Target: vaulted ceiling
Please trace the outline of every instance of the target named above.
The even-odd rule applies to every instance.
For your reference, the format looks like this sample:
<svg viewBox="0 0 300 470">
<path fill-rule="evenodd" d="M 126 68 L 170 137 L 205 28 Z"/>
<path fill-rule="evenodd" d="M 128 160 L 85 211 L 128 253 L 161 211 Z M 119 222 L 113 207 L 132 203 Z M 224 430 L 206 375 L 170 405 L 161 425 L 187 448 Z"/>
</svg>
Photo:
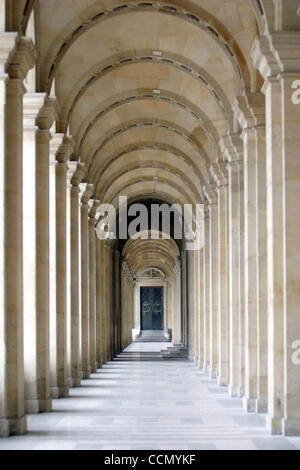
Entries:
<svg viewBox="0 0 300 470">
<path fill-rule="evenodd" d="M 60 107 L 55 131 L 72 136 L 74 150 L 72 158 L 83 164 L 84 180 L 94 185 L 94 197 L 105 202 L 116 201 L 119 195 L 125 194 L 132 198 L 155 197 L 171 202 L 200 202 L 203 198 L 203 187 L 210 183 L 210 166 L 221 158 L 219 151 L 219 141 L 222 136 L 239 129 L 233 116 L 232 105 L 235 97 L 256 86 L 256 75 L 251 64 L 250 51 L 255 35 L 265 27 L 264 20 L 270 13 L 270 0 L 179 0 L 151 1 L 89 0 L 18 0 L 11 23 L 19 21 L 27 34 L 32 34 L 33 18 L 29 11 L 35 6 L 35 41 L 37 49 L 37 90 L 54 94 Z"/>
</svg>

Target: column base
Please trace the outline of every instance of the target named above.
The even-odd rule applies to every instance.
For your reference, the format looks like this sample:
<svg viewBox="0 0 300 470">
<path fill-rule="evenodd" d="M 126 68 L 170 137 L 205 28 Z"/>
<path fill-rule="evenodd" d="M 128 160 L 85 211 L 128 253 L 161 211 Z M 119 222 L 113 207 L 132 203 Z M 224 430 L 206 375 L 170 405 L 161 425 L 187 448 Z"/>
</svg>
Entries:
<svg viewBox="0 0 300 470">
<path fill-rule="evenodd" d="M 68 397 L 69 395 L 69 387 L 67 386 L 63 387 L 51 387 L 51 396 L 53 399 L 64 398 Z"/>
<path fill-rule="evenodd" d="M 91 364 L 90 368 L 90 372 L 92 373 L 96 373 L 97 371 L 97 364 L 95 363 L 96 364 Z"/>
<path fill-rule="evenodd" d="M 262 414 L 266 414 L 268 410 L 268 405 L 266 400 L 258 399 L 256 401 L 256 405 L 255 409 L 256 413 Z"/>
<path fill-rule="evenodd" d="M 282 419 L 282 429 L 283 435 L 288 436 L 300 436 L 300 419 L 284 418 L 286 419 Z"/>
<path fill-rule="evenodd" d="M 239 398 L 243 398 L 245 394 L 245 390 L 243 386 L 238 386 L 238 396 Z"/>
<path fill-rule="evenodd" d="M 212 379 L 217 379 L 218 376 L 217 371 L 216 369 L 210 369 L 209 372 L 209 377 Z"/>
<path fill-rule="evenodd" d="M 228 392 L 231 397 L 237 397 L 235 398 L 239 397 L 239 386 L 230 384 L 228 387 Z"/>
<path fill-rule="evenodd" d="M 91 372 L 90 368 L 86 370 L 82 370 L 82 378 L 85 379 L 89 379 L 90 377 Z"/>
<path fill-rule="evenodd" d="M 102 361 L 98 360 L 97 363 L 97 369 L 101 369 L 102 367 Z"/>
<path fill-rule="evenodd" d="M 4 437 L 22 435 L 26 433 L 27 427 L 27 420 L 26 415 L 16 419 L 0 419 L 0 437 Z"/>
<path fill-rule="evenodd" d="M 273 435 L 281 435 L 282 433 L 282 421 L 284 421 L 280 418 L 273 418 L 272 416 L 268 415 L 266 418 L 266 427 L 269 432 Z"/>
<path fill-rule="evenodd" d="M 70 380 L 70 387 L 73 388 L 80 387 L 81 383 L 81 377 L 79 376 L 77 377 L 71 377 Z"/>
<path fill-rule="evenodd" d="M 249 398 L 245 397 L 243 399 L 243 406 L 244 410 L 248 412 L 248 413 L 252 413 L 256 412 L 256 402 L 257 400 L 253 398 Z"/>
<path fill-rule="evenodd" d="M 36 414 L 44 412 L 48 412 L 52 410 L 52 398 L 49 397 L 48 399 L 26 399 L 25 401 L 25 405 L 26 413 L 31 414 Z"/>
<path fill-rule="evenodd" d="M 5 419 L 0 419 L 0 437 L 8 437 L 10 434 L 10 427 L 9 420 Z"/>
<path fill-rule="evenodd" d="M 224 387 L 228 386 L 228 379 L 227 377 L 223 377 L 219 375 L 218 378 L 218 385 Z"/>
<path fill-rule="evenodd" d="M 204 361 L 203 368 L 203 372 L 205 373 L 209 373 L 209 364 L 205 362 Z"/>
</svg>

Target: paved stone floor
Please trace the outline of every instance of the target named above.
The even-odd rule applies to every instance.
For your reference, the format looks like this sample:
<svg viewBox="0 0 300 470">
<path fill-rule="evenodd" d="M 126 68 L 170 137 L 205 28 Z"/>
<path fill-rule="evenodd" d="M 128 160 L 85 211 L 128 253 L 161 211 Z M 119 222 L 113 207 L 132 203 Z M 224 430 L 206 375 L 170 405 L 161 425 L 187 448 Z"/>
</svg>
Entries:
<svg viewBox="0 0 300 470">
<path fill-rule="evenodd" d="M 142 449 L 151 450 L 254 449 L 300 449 L 300 438 L 270 437 L 264 429 L 264 417 L 243 412 L 241 400 L 229 398 L 227 389 L 218 387 L 216 381 L 210 379 L 200 371 L 189 361 L 163 361 L 155 356 L 155 351 L 167 346 L 148 343 L 131 345 L 123 357 L 107 364 L 88 380 L 84 380 L 81 387 L 71 390 L 69 398 L 53 401 L 53 412 L 45 414 L 27 416 L 29 431 L 25 436 L 0 439 L 0 449 L 64 449 L 87 450 L 93 449 L 120 450 Z M 142 350 L 144 360 L 132 360 Z"/>
</svg>

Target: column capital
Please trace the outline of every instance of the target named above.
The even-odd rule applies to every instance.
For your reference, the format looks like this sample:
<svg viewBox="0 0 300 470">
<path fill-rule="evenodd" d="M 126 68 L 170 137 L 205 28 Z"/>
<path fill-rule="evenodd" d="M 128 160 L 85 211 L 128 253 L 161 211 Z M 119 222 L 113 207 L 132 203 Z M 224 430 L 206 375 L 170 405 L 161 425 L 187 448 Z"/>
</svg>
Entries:
<svg viewBox="0 0 300 470">
<path fill-rule="evenodd" d="M 74 145 L 72 137 L 64 135 L 63 139 L 61 144 L 57 150 L 56 155 L 57 160 L 60 162 L 67 162 L 72 154 L 74 149 Z"/>
<path fill-rule="evenodd" d="M 72 180 L 72 184 L 75 186 L 79 186 L 86 175 L 86 169 L 84 164 L 77 162 L 77 167 L 75 172 L 74 172 Z"/>
<path fill-rule="evenodd" d="M 10 78 L 15 79 L 19 79 L 24 80 L 29 70 L 34 67 L 36 57 L 36 53 L 34 45 L 31 39 L 26 37 L 17 37 L 15 42 L 15 46 L 9 55 L 7 59 L 7 64 L 6 69 L 8 74 Z"/>
<path fill-rule="evenodd" d="M 32 128 L 36 127 L 37 123 L 37 118 L 41 110 L 44 105 L 46 98 L 46 93 L 25 93 L 23 100 L 23 121 L 25 129 Z"/>
<path fill-rule="evenodd" d="M 219 146 L 223 155 L 227 162 L 238 161 L 242 159 L 243 157 L 243 143 L 240 137 L 240 134 L 229 134 L 229 135 L 222 137 L 219 142 Z"/>
<path fill-rule="evenodd" d="M 81 199 L 82 204 L 86 204 L 87 205 L 89 201 L 93 194 L 94 190 L 94 185 L 87 183 L 82 183 L 78 186 L 80 187 L 80 191 L 83 190 L 83 193 Z M 82 184 L 84 184 L 87 186 L 82 186 Z"/>
<path fill-rule="evenodd" d="M 57 101 L 55 97 L 51 97 L 47 95 L 45 98 L 43 105 L 37 117 L 37 124 L 40 130 L 49 130 L 51 127 L 54 121 L 57 119 L 58 115 L 58 106 Z"/>
<path fill-rule="evenodd" d="M 77 169 L 78 163 L 79 162 L 73 161 L 68 161 L 67 164 L 67 176 L 66 174 L 67 180 L 67 187 L 70 187 L 71 185 L 71 181 Z"/>
<path fill-rule="evenodd" d="M 52 139 L 50 140 L 49 151 L 50 163 L 56 163 L 56 155 L 57 151 L 63 142 L 64 134 L 60 133 L 53 133 L 52 135 Z"/>
<path fill-rule="evenodd" d="M 227 187 L 228 175 L 227 162 L 225 161 L 217 161 L 215 164 L 211 165 L 211 174 L 216 184 L 216 190 L 218 190 L 223 187 Z"/>
<path fill-rule="evenodd" d="M 216 189 L 217 185 L 213 182 L 210 182 L 212 183 L 206 185 L 203 187 L 203 191 L 204 195 L 208 202 L 208 204 L 209 206 L 214 205 L 217 203 L 217 198 Z"/>
<path fill-rule="evenodd" d="M 95 222 L 97 209 L 98 208 L 100 204 L 100 200 L 99 200 L 92 198 L 89 201 L 89 208 L 90 206 L 89 215 L 90 219 L 94 220 Z"/>
<path fill-rule="evenodd" d="M 258 69 L 265 80 L 272 76 L 275 76 L 281 72 L 300 72 L 300 31 L 275 31 L 270 33 L 256 37 L 251 50 L 251 55 L 254 67 Z"/>
<path fill-rule="evenodd" d="M 234 114 L 239 123 L 242 128 L 247 131 L 252 129 L 256 126 L 264 125 L 265 121 L 265 97 L 263 93 L 248 93 L 241 96 L 237 96 L 233 104 Z"/>
</svg>

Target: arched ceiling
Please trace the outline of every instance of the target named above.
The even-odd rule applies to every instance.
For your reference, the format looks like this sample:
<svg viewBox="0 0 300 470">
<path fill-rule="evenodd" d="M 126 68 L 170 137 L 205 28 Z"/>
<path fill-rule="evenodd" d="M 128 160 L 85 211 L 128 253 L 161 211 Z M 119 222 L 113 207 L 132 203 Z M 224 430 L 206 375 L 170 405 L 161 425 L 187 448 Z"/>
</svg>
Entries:
<svg viewBox="0 0 300 470">
<path fill-rule="evenodd" d="M 86 0 L 38 0 L 38 16 L 39 85 L 41 91 L 50 91 L 54 87 L 60 110 L 56 131 L 71 135 L 75 144 L 72 159 L 84 164 L 84 180 L 95 185 L 94 197 L 101 201 L 117 203 L 119 195 L 126 195 L 131 199 L 159 197 L 170 203 L 195 203 L 203 200 L 203 186 L 210 183 L 210 166 L 219 159 L 219 139 L 236 128 L 232 108 L 233 99 L 250 86 L 251 74 L 250 50 L 256 30 L 257 6 L 250 0 L 176 0 L 154 1 Z"/>
<path fill-rule="evenodd" d="M 124 246 L 122 254 L 132 274 L 135 274 L 141 272 L 150 266 L 158 269 L 162 271 L 166 277 L 171 276 L 178 262 L 178 258 L 180 254 L 178 247 L 173 239 L 166 239 L 162 240 L 161 238 L 156 240 L 150 239 L 150 234 L 149 234 L 149 239 L 128 240 Z M 142 235 L 147 236 L 147 232 L 140 234 Z M 161 237 L 161 232 L 157 235 Z"/>
</svg>

